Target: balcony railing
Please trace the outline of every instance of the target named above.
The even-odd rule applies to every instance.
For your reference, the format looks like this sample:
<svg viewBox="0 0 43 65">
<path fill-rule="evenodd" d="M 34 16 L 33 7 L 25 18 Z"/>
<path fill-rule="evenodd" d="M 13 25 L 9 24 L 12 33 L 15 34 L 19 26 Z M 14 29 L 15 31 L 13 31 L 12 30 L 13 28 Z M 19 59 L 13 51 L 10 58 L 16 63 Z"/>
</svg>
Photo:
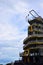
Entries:
<svg viewBox="0 0 43 65">
<path fill-rule="evenodd" d="M 23 46 L 23 50 L 24 49 L 28 46 L 28 47 L 33 47 L 33 43 L 34 44 L 38 45 L 41 44 L 39 45 L 43 44 L 43 40 L 41 41 L 35 41 L 37 42 L 33 41 L 29 42 Z M 29 46 L 29 45 L 30 45 L 31 46 Z M 34 46 L 35 46 L 36 45 L 34 45 Z"/>
<path fill-rule="evenodd" d="M 43 37 L 43 34 L 31 34 L 33 35 L 29 35 L 29 37 L 34 37 L 35 36 L 39 37 Z"/>
<path fill-rule="evenodd" d="M 20 53 L 20 57 L 24 56 L 28 56 L 28 52 L 27 55 L 25 52 L 21 52 L 23 53 Z"/>
<path fill-rule="evenodd" d="M 23 44 L 27 44 L 29 41 L 29 39 L 32 39 L 36 37 L 37 39 L 40 38 L 41 39 L 42 37 L 42 40 L 38 40 L 39 42 L 43 42 L 43 34 L 32 34 L 34 35 L 30 35 L 26 38 L 24 40 Z M 31 42 L 36 42 L 37 40 L 32 41 L 34 40 L 30 41 Z"/>
<path fill-rule="evenodd" d="M 42 28 L 43 26 L 42 24 L 39 24 L 33 23 L 32 26 L 37 26 Z"/>
</svg>

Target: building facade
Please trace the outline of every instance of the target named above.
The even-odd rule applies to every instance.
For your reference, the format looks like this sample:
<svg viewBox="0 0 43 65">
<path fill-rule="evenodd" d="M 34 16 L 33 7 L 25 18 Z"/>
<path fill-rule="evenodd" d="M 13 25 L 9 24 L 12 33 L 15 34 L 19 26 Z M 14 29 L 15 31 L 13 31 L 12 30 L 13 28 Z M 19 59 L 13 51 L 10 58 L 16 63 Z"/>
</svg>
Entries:
<svg viewBox="0 0 43 65">
<path fill-rule="evenodd" d="M 36 17 L 32 20 L 28 20 L 28 22 L 30 25 L 28 27 L 28 36 L 25 40 L 24 38 L 23 44 L 24 44 L 23 48 L 24 52 L 20 53 L 20 57 L 22 57 L 22 60 L 25 62 L 35 62 L 33 63 L 38 62 L 43 62 L 43 18 L 39 16 L 37 17 Z"/>
</svg>

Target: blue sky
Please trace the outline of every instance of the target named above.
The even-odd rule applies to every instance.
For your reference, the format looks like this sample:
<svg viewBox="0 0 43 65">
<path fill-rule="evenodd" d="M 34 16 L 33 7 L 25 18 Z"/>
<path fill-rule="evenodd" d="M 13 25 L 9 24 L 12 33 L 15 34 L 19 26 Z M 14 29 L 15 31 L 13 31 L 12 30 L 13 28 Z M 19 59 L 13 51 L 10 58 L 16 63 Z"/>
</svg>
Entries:
<svg viewBox="0 0 43 65">
<path fill-rule="evenodd" d="M 28 37 L 27 36 L 27 33 L 28 23 L 27 23 L 25 18 L 28 14 L 31 9 L 35 9 L 33 10 L 37 11 L 38 14 L 43 17 L 43 0 L 0 0 L 0 63 L 14 62 L 16 60 L 20 59 L 19 54 L 19 53 L 23 51 L 23 42 L 24 38 Z"/>
</svg>

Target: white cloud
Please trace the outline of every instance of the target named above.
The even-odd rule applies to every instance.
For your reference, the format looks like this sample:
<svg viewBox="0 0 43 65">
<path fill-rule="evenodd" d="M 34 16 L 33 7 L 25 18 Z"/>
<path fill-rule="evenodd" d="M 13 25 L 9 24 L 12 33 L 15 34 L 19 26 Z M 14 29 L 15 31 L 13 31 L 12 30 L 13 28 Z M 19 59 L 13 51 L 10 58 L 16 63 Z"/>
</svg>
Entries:
<svg viewBox="0 0 43 65">
<path fill-rule="evenodd" d="M 41 3 L 39 4 L 42 9 L 43 7 L 43 2 L 39 2 Z"/>
<path fill-rule="evenodd" d="M 3 0 L 1 1 L 1 6 L 0 6 L 0 40 L 13 40 L 13 39 L 17 39 L 18 35 L 20 39 L 21 36 L 19 35 L 20 33 L 19 29 L 17 28 L 17 25 L 14 24 L 14 27 L 8 23 L 11 21 L 11 18 L 13 17 L 13 14 L 14 16 L 19 13 L 20 14 L 24 13 L 26 8 L 26 9 L 27 12 L 28 10 L 26 9 L 27 6 L 29 6 L 25 3 L 21 1 L 19 1 L 16 4 L 14 0 L 13 1 L 12 0 L 11 1 L 10 0 L 9 1 L 5 1 L 5 0 L 4 1 Z M 19 21 L 22 20 L 23 17 L 21 17 Z M 4 3 L 6 3 L 4 4 Z M 11 6 L 13 6 L 11 7 Z M 9 3 L 10 3 L 10 4 Z M 14 3 L 15 3 L 15 4 Z M 4 5 L 4 6 L 3 6 Z M 6 5 L 6 6 L 5 6 Z M 19 23 L 20 23 L 20 22 Z M 24 25 L 24 24 L 23 24 Z"/>
<path fill-rule="evenodd" d="M 15 25 L 14 28 L 8 24 L 1 24 L 0 22 L 0 40 L 11 40 L 16 39 L 17 36 L 15 36 L 19 33 L 17 27 Z"/>
<path fill-rule="evenodd" d="M 14 6 L 17 12 L 23 14 L 27 12 L 28 12 L 28 4 L 24 2 L 20 1 L 18 3 L 17 2 L 15 6 L 14 4 Z"/>
</svg>

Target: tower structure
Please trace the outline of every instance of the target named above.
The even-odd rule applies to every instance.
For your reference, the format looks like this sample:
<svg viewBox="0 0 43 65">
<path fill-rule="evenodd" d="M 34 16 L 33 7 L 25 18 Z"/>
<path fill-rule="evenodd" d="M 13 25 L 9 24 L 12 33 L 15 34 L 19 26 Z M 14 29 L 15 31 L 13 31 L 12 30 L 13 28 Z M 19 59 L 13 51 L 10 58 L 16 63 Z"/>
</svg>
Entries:
<svg viewBox="0 0 43 65">
<path fill-rule="evenodd" d="M 23 44 L 24 44 L 23 48 L 24 52 L 20 53 L 20 57 L 21 56 L 23 61 L 26 62 L 35 62 L 33 63 L 38 62 L 43 62 L 43 18 L 37 14 L 34 10 L 31 10 L 30 13 L 34 18 L 35 19 L 29 20 L 28 19 L 28 24 L 29 22 L 30 26 L 28 26 L 28 37 L 25 39 L 24 40 Z M 35 17 L 31 12 L 33 11 L 39 16 Z"/>
</svg>

